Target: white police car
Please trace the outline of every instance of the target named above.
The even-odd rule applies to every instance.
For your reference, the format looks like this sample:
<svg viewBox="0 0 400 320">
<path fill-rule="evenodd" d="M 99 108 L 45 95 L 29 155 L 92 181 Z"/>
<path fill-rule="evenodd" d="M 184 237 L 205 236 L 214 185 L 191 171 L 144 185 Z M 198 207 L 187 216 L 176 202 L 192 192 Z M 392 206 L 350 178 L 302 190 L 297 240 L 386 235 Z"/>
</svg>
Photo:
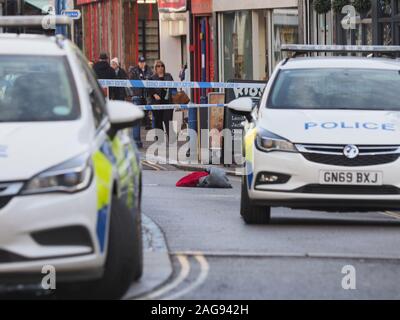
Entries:
<svg viewBox="0 0 400 320">
<path fill-rule="evenodd" d="M 56 273 L 56 289 L 61 288 L 64 281 L 73 283 L 81 281 L 75 296 L 106 298 L 118 298 L 124 293 L 133 280 L 139 278 L 142 272 L 141 216 L 140 210 L 141 182 L 141 169 L 136 149 L 124 128 L 130 127 L 143 116 L 143 112 L 131 104 L 124 102 L 106 101 L 95 76 L 79 49 L 69 41 L 59 37 L 48 37 L 32 35 L 0 34 L 0 283 L 34 281 L 42 279 L 43 266 L 53 266 Z"/>
<path fill-rule="evenodd" d="M 372 57 L 296 57 L 300 53 L 324 51 L 343 53 L 399 54 L 400 47 L 383 47 L 321 46 L 287 45 L 284 50 L 297 52 L 295 57 L 285 60 L 279 64 L 268 83 L 258 106 L 253 108 L 251 98 L 241 98 L 232 102 L 229 106 L 234 112 L 248 115 L 252 122 L 244 140 L 244 150 L 246 161 L 246 174 L 242 182 L 241 213 L 246 223 L 269 223 L 271 208 L 276 206 L 333 211 L 367 211 L 400 208 L 400 63 L 395 59 Z"/>
</svg>

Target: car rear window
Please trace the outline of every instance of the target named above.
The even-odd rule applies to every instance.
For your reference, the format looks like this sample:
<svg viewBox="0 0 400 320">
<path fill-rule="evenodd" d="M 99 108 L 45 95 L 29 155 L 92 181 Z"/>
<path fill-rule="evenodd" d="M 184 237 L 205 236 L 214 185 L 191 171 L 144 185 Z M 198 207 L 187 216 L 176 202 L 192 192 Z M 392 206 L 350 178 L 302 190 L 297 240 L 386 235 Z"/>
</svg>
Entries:
<svg viewBox="0 0 400 320">
<path fill-rule="evenodd" d="M 294 109 L 347 109 L 351 110 L 355 109 L 370 110 L 400 110 L 400 100 L 399 96 L 400 84 L 400 72 L 395 70 L 352 69 L 330 68 L 328 69 L 303 69 L 281 70 L 273 86 L 271 94 L 269 98 L 267 107 L 271 108 Z"/>
<path fill-rule="evenodd" d="M 0 55 L 0 122 L 54 121 L 77 120 L 80 115 L 79 101 L 76 89 L 70 69 L 66 57 L 56 56 L 4 56 Z"/>
</svg>

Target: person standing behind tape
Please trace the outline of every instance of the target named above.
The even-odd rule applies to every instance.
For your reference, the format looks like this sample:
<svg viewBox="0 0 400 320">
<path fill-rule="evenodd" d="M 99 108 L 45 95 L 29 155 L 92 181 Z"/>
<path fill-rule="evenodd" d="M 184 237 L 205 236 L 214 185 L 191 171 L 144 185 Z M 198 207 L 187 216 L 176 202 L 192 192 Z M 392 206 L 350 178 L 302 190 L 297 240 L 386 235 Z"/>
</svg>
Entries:
<svg viewBox="0 0 400 320">
<path fill-rule="evenodd" d="M 128 78 L 127 74 L 124 69 L 120 67 L 119 59 L 115 57 L 111 61 L 111 66 L 115 71 L 115 79 L 122 80 L 127 80 Z M 115 88 L 114 89 L 114 99 L 117 100 L 125 101 L 128 95 L 127 92 L 126 88 L 122 87 L 117 87 Z"/>
<path fill-rule="evenodd" d="M 172 99 L 172 95 L 176 94 L 176 89 L 166 88 L 151 88 L 149 92 L 153 105 L 160 105 L 171 104 Z M 152 112 L 155 118 L 155 128 L 162 130 L 164 130 L 163 125 L 165 125 L 166 135 L 168 139 L 170 122 L 172 121 L 173 117 L 173 109 L 167 109 L 165 110 L 157 110 Z M 150 80 L 157 81 L 174 81 L 172 75 L 166 72 L 165 64 L 160 60 L 156 60 L 154 67 L 155 73 Z"/>
<path fill-rule="evenodd" d="M 134 67 L 133 66 L 129 68 L 129 80 L 148 80 L 152 77 L 152 73 L 151 69 L 147 66 L 145 57 L 141 56 L 138 61 L 138 65 Z M 133 95 L 132 100 L 133 104 L 138 105 L 147 105 L 147 96 L 148 96 L 146 88 L 133 88 Z M 140 123 L 133 128 L 133 137 L 137 144 L 139 148 L 143 148 L 143 143 L 141 142 L 140 131 Z M 146 120 L 146 129 L 151 128 L 150 124 L 149 113 L 150 112 L 146 111 L 145 122 Z"/>
<path fill-rule="evenodd" d="M 107 53 L 100 53 L 99 60 L 93 65 L 93 69 L 98 79 L 108 80 L 112 80 L 115 79 L 115 72 L 113 68 L 110 65 L 108 61 L 108 57 Z M 115 100 L 115 89 L 113 88 L 109 88 L 109 99 L 113 100 L 114 98 Z M 106 96 L 106 91 L 105 94 Z"/>
</svg>

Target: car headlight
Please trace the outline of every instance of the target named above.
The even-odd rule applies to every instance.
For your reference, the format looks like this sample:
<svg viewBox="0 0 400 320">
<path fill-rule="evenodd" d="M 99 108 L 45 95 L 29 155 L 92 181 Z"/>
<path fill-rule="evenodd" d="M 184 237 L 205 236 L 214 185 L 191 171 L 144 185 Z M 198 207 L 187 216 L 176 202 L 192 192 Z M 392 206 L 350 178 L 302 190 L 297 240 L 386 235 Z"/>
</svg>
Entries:
<svg viewBox="0 0 400 320">
<path fill-rule="evenodd" d="M 269 152 L 273 151 L 294 152 L 298 152 L 298 151 L 295 146 L 291 142 L 264 129 L 259 128 L 257 134 L 256 143 L 259 149 L 263 151 Z"/>
<path fill-rule="evenodd" d="M 74 193 L 83 190 L 89 186 L 92 180 L 93 172 L 92 160 L 89 154 L 84 154 L 49 169 L 39 174 L 26 183 L 25 186 L 21 192 L 24 195 L 42 193 L 57 192 Z"/>
</svg>

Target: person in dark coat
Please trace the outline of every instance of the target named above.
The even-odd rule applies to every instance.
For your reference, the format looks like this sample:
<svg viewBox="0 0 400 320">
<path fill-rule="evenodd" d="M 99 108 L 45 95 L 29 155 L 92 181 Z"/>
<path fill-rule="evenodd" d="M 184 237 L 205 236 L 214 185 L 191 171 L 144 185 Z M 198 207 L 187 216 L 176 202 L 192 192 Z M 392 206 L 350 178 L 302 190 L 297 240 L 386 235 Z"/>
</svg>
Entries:
<svg viewBox="0 0 400 320">
<path fill-rule="evenodd" d="M 129 79 L 132 80 L 148 80 L 153 76 L 152 72 L 150 68 L 146 63 L 146 59 L 142 56 L 140 57 L 139 58 L 138 65 L 134 67 L 133 66 L 129 68 Z M 133 88 L 133 96 L 138 99 L 140 99 L 140 104 L 146 104 L 147 92 L 148 91 L 144 88 Z"/>
<path fill-rule="evenodd" d="M 111 66 L 114 70 L 115 74 L 115 79 L 122 80 L 126 80 L 128 79 L 128 75 L 124 69 L 120 67 L 120 64 L 118 58 L 113 58 L 111 61 Z M 117 87 L 115 88 L 114 89 L 114 99 L 117 100 L 125 101 L 128 96 L 127 92 L 127 88 L 123 87 Z"/>
<path fill-rule="evenodd" d="M 98 79 L 106 79 L 104 80 L 112 79 L 110 80 L 115 79 L 115 72 L 113 68 L 110 65 L 108 61 L 108 57 L 106 53 L 101 53 L 98 61 L 93 65 L 93 69 Z M 114 92 L 115 92 L 114 88 L 110 88 L 109 91 L 109 97 L 110 99 L 114 99 Z"/>
<path fill-rule="evenodd" d="M 149 90 L 149 95 L 151 99 L 151 103 L 154 105 L 160 105 L 171 104 L 172 99 L 172 95 L 176 94 L 176 89 L 160 88 L 153 88 Z M 166 132 L 168 138 L 170 121 L 172 121 L 173 117 L 173 109 L 168 109 L 166 110 L 162 110 L 152 111 L 155 118 L 155 128 L 159 129 L 164 130 L 163 125 L 164 123 Z M 157 81 L 174 81 L 172 75 L 166 72 L 165 64 L 160 60 L 156 60 L 154 67 L 155 72 L 150 80 Z"/>
<path fill-rule="evenodd" d="M 148 80 L 151 78 L 152 74 L 151 68 L 147 66 L 145 57 L 141 56 L 138 60 L 138 66 L 131 66 L 129 69 L 129 80 Z M 133 104 L 138 105 L 146 105 L 147 103 L 148 94 L 147 89 L 143 88 L 133 88 L 133 95 L 132 100 Z M 139 124 L 133 128 L 133 136 L 139 148 L 143 146 L 140 135 L 140 124 Z M 145 121 L 146 130 L 150 130 L 151 128 L 150 122 L 149 111 L 145 111 L 145 117 L 144 121 Z"/>
</svg>

